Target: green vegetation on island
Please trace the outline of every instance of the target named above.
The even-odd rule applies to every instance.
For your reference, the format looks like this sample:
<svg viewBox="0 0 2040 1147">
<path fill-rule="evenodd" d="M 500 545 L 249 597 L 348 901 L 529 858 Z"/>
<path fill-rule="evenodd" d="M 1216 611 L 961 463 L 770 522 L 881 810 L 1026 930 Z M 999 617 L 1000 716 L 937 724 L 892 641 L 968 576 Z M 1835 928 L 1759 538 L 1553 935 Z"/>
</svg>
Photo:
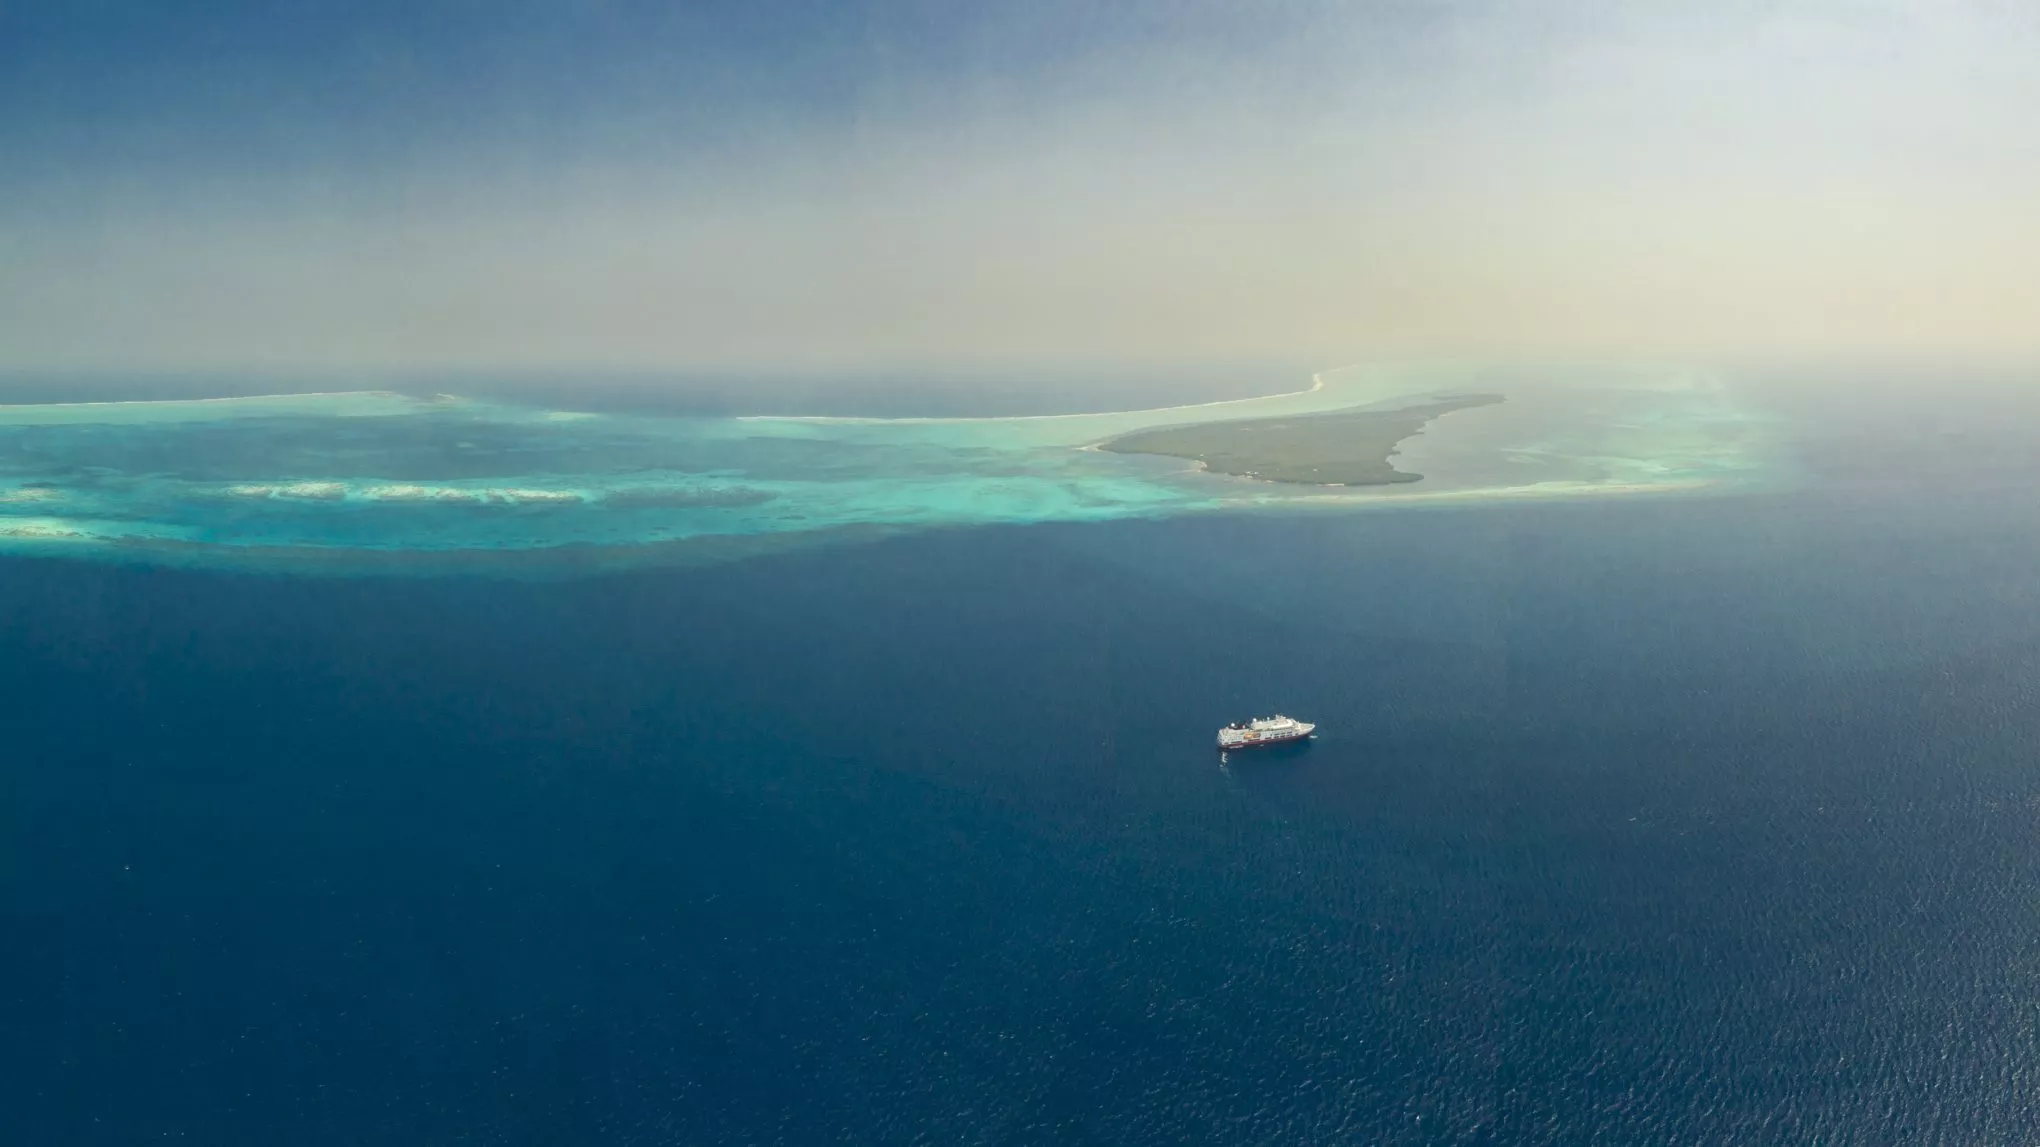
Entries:
<svg viewBox="0 0 2040 1147">
<path fill-rule="evenodd" d="M 1428 421 L 1454 411 L 1502 402 L 1502 396 L 1487 393 L 1436 398 L 1423 404 L 1388 410 L 1358 409 L 1282 417 L 1207 423 L 1140 431 L 1107 441 L 1099 448 L 1118 453 L 1154 454 L 1196 461 L 1212 472 L 1296 484 L 1359 486 L 1416 482 L 1423 476 L 1394 469 L 1391 461 L 1401 441 L 1420 432 Z"/>
</svg>

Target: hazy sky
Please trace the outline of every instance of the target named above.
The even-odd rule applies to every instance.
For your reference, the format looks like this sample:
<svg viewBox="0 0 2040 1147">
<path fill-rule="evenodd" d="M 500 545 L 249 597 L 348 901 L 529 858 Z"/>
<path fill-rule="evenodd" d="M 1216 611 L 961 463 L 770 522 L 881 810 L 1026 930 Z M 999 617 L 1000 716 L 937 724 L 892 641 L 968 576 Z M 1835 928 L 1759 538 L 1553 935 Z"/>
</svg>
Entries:
<svg viewBox="0 0 2040 1147">
<path fill-rule="evenodd" d="M 457 367 L 848 368 L 1260 356 L 1338 361 L 1417 350 L 2040 353 L 2040 7 L 2029 0 L 1485 0 L 1481 2 L 766 0 L 705 4 L 599 0 L 272 0 L 266 3 L 0 0 L 0 368 L 382 370 Z"/>
</svg>

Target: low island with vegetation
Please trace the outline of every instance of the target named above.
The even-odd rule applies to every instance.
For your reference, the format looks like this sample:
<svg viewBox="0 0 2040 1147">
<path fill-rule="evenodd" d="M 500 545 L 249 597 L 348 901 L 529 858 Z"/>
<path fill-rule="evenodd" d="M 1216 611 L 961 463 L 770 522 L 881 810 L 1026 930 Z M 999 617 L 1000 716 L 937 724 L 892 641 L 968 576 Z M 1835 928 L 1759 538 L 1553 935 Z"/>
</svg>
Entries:
<svg viewBox="0 0 2040 1147">
<path fill-rule="evenodd" d="M 1390 463 L 1400 442 L 1420 432 L 1429 421 L 1450 412 L 1502 402 L 1498 394 L 1475 394 L 1438 397 L 1398 409 L 1355 409 L 1283 417 L 1196 424 L 1140 431 L 1104 442 L 1098 448 L 1118 453 L 1154 454 L 1196 461 L 1211 472 L 1295 484 L 1361 486 L 1416 482 L 1422 475 L 1398 470 Z"/>
</svg>

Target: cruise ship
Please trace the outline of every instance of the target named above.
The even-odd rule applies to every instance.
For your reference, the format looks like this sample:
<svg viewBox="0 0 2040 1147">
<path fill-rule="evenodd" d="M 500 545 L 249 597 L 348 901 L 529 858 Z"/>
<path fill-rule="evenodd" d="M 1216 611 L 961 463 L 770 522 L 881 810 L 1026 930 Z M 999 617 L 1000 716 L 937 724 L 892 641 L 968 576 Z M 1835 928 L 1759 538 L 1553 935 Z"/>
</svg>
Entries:
<svg viewBox="0 0 2040 1147">
<path fill-rule="evenodd" d="M 1232 723 L 1220 729 L 1217 735 L 1217 746 L 1222 751 L 1276 745 L 1309 739 L 1316 728 L 1314 723 L 1302 722 L 1279 714 L 1275 716 Z"/>
</svg>

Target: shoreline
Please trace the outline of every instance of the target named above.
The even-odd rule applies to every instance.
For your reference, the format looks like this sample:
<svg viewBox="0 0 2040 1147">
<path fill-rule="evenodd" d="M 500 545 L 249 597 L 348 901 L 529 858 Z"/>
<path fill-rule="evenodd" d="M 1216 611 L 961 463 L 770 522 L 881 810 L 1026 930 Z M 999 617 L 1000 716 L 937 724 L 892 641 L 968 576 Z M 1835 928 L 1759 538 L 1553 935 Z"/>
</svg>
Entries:
<svg viewBox="0 0 2040 1147">
<path fill-rule="evenodd" d="M 1325 389 L 1324 374 L 1351 368 L 1339 367 L 1311 374 L 1310 386 L 1298 390 L 1169 406 L 1053 414 L 974 416 L 901 416 L 741 414 L 691 415 L 646 414 L 641 417 L 656 418 L 832 424 L 940 424 L 1029 422 L 1164 414 L 1308 396 Z M 448 393 L 420 396 L 384 389 L 290 392 L 193 398 L 121 399 L 36 403 L 0 403 L 0 424 L 5 424 L 9 414 L 42 411 L 57 413 L 144 407 L 230 406 L 240 404 L 266 404 L 305 400 L 370 399 L 428 405 L 450 402 L 471 403 L 479 400 Z M 488 405 L 553 414 L 588 416 L 585 412 L 557 410 L 547 406 L 484 400 Z"/>
</svg>

